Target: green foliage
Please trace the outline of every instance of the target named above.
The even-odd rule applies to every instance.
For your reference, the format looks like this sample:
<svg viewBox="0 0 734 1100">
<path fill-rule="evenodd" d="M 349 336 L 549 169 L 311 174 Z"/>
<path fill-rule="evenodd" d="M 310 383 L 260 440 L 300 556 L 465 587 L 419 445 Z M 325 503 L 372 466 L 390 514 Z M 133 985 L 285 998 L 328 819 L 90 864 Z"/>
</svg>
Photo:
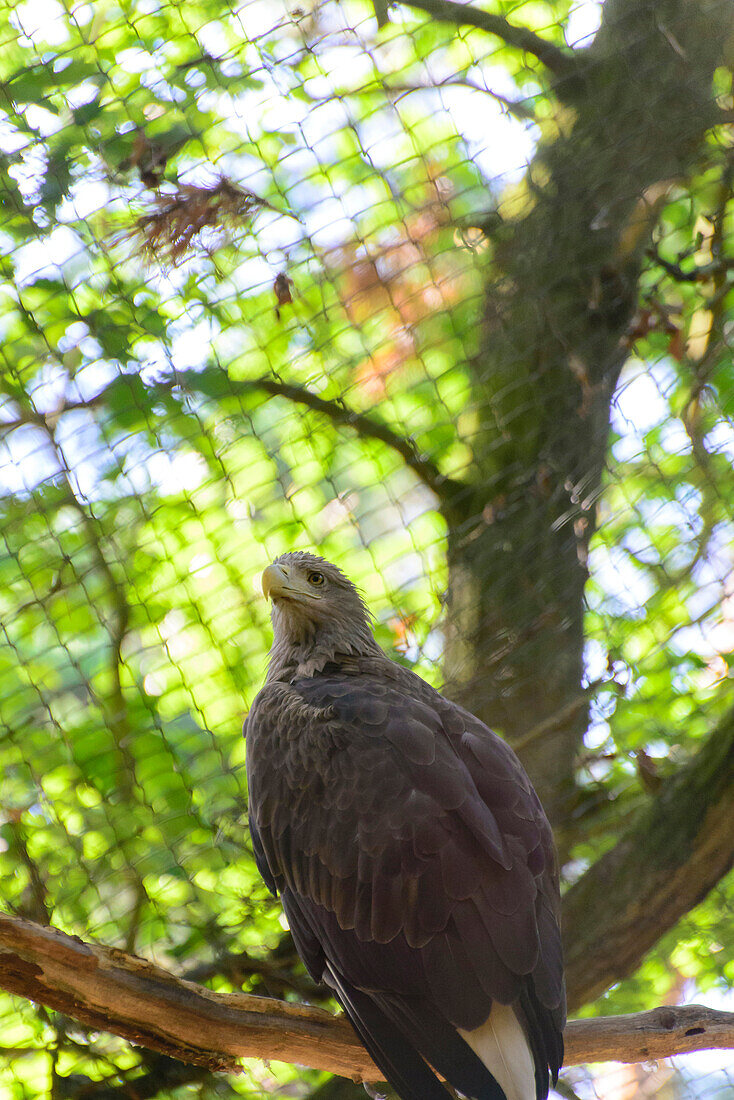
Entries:
<svg viewBox="0 0 734 1100">
<path fill-rule="evenodd" d="M 517 178 L 518 165 L 478 150 L 474 134 L 462 138 L 459 101 L 407 86 L 502 72 L 502 94 L 553 120 L 555 108 L 525 54 L 502 45 L 490 55 L 486 36 L 394 10 L 378 33 L 371 3 L 305 5 L 290 17 L 262 0 L 236 12 L 207 0 L 154 4 L 103 1 L 73 9 L 50 2 L 3 9 L 0 67 L 1 316 L 0 409 L 5 428 L 0 483 L 0 767 L 0 894 L 9 910 L 152 957 L 183 975 L 227 952 L 262 957 L 283 937 L 279 913 L 255 871 L 247 832 L 241 720 L 263 677 L 270 632 L 256 577 L 272 556 L 295 547 L 317 547 L 363 585 L 383 646 L 439 683 L 446 533 L 433 496 L 393 447 L 258 385 L 260 379 L 299 386 L 334 405 L 369 414 L 453 477 L 471 470 L 472 440 L 486 411 L 471 407 L 466 364 L 477 350 L 483 280 L 492 247 L 473 226 Z M 627 816 L 648 797 L 635 753 L 645 751 L 661 776 L 690 757 L 732 700 L 734 455 L 731 293 L 725 276 L 681 283 L 650 259 L 640 302 L 648 314 L 619 389 L 599 528 L 589 556 L 587 679 L 596 685 L 586 755 L 580 762 L 581 800 L 570 876 L 611 846 Z M 145 1069 L 142 1053 L 109 1036 L 91 1037 L 45 1011 L 3 998 L 3 1045 L 30 1048 L 0 1079 L 8 1098 L 42 1095 L 52 1074 L 132 1080 Z M 685 981 L 703 990 L 731 985 L 734 895 L 724 884 L 655 949 L 639 973 L 589 1011 L 624 1011 L 666 1001 Z M 659 254 L 690 268 L 721 256 L 729 217 L 715 133 L 696 181 L 671 193 L 659 226 Z M 210 188 L 221 176 L 262 201 L 246 217 L 232 216 L 224 233 L 205 225 L 175 264 L 163 248 L 145 251 L 144 221 L 183 186 Z M 561 42 L 568 3 L 533 3 L 507 14 Z M 255 1068 L 230 1089 L 254 1094 L 291 1080 L 296 1071 Z M 283 271 L 294 281 L 293 300 L 274 313 L 273 281 Z M 210 979 L 217 989 L 261 988 L 257 976 L 239 982 L 224 970 Z M 499 107 L 483 92 L 468 100 L 496 130 Z M 536 126 L 516 122 L 517 148 L 532 149 Z"/>
</svg>

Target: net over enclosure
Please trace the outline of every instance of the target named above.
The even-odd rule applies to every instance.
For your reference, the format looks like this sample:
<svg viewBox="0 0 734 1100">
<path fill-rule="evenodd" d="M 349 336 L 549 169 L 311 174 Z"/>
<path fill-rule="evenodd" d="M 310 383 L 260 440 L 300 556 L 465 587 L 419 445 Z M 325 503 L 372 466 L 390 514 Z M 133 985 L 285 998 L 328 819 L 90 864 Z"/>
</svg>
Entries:
<svg viewBox="0 0 734 1100">
<path fill-rule="evenodd" d="M 0 1092 L 7 1099 L 101 1100 L 272 1095 L 353 1100 L 374 1071 L 329 996 L 300 965 L 280 907 L 257 875 L 248 825 L 242 720 L 263 680 L 272 631 L 257 578 L 279 554 L 309 549 L 334 562 L 362 588 L 382 650 L 473 712 L 514 746 L 540 794 L 559 846 L 570 1014 L 559 1092 L 572 1100 L 712 1100 L 733 1095 L 734 856 L 734 220 L 734 8 L 729 0 L 405 0 L 216 0 L 9 0 L 0 10 Z"/>
</svg>

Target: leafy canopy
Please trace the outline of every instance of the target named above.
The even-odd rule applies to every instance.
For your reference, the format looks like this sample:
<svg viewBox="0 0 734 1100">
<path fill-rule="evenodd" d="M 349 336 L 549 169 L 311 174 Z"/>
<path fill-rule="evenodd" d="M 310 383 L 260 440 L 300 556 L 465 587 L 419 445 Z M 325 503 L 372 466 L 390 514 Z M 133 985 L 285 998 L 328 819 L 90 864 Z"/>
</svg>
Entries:
<svg viewBox="0 0 734 1100">
<path fill-rule="evenodd" d="M 486 426 L 471 403 L 467 364 L 476 353 L 484 276 L 493 256 L 481 223 L 495 208 L 511 219 L 529 200 L 525 161 L 566 122 L 534 59 L 476 30 L 455 28 L 400 8 L 379 32 L 369 3 L 280 6 L 257 0 L 236 9 L 200 0 L 67 6 L 48 0 L 3 8 L 0 66 L 1 350 L 0 583 L 0 749 L 3 778 L 0 874 L 4 903 L 18 914 L 156 958 L 184 975 L 237 951 L 260 960 L 282 939 L 282 919 L 255 871 L 244 823 L 242 716 L 262 679 L 270 629 L 255 578 L 273 555 L 316 546 L 363 586 L 385 648 L 440 683 L 445 525 L 433 495 L 405 455 L 426 456 L 441 475 L 461 478 L 470 466 L 472 439 Z M 590 550 L 586 667 L 594 705 L 578 778 L 596 811 L 580 822 L 569 878 L 593 862 L 661 775 L 689 757 L 731 701 L 734 607 L 732 564 L 734 372 L 728 347 L 732 318 L 728 274 L 681 281 L 670 265 L 710 266 L 725 246 L 731 180 L 717 168 L 723 135 L 712 130 L 698 178 L 670 190 L 659 228 L 659 255 L 650 259 L 628 363 L 617 394 L 600 527 Z M 52 1075 L 90 1078 L 143 1072 L 145 1056 L 110 1036 L 89 1036 L 44 1010 L 2 998 L 4 1044 L 39 1049 L 1 1073 L 7 1096 L 39 1095 Z M 652 953 L 636 977 L 606 995 L 604 1012 L 648 1007 L 675 995 L 683 982 L 725 988 L 734 978 L 731 888 L 723 886 Z M 524 3 L 514 17 L 561 46 L 582 18 L 567 2 Z M 260 975 L 212 965 L 214 987 L 264 989 Z M 270 1074 L 258 1066 L 230 1088 L 245 1093 L 273 1086 Z M 384 433 L 366 431 L 353 414 L 370 417 Z"/>
</svg>

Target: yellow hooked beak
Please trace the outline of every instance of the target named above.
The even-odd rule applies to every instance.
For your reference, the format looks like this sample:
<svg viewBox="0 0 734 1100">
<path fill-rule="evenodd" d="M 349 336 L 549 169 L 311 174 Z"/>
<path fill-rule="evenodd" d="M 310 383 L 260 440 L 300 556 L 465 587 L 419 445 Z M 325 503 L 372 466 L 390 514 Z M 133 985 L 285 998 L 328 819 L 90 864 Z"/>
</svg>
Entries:
<svg viewBox="0 0 734 1100">
<path fill-rule="evenodd" d="M 280 595 L 286 595 L 290 590 L 288 584 L 288 569 L 278 564 L 271 564 L 264 571 L 262 575 L 262 588 L 264 596 L 271 599 Z"/>
<path fill-rule="evenodd" d="M 279 597 L 284 598 L 296 599 L 300 597 L 312 600 L 321 600 L 321 595 L 316 593 L 302 580 L 293 576 L 290 566 L 275 563 L 268 566 L 263 572 L 261 582 L 264 596 L 272 600 Z"/>
</svg>

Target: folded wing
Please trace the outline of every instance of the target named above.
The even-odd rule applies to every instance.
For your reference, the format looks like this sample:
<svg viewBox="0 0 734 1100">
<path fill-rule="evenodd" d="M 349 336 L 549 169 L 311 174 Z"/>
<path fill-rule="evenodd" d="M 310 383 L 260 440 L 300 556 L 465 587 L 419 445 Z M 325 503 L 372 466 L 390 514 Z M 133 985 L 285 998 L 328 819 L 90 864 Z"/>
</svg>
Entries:
<svg viewBox="0 0 734 1100">
<path fill-rule="evenodd" d="M 280 892 L 295 942 L 314 979 L 329 982 L 384 1076 L 406 1100 L 446 1097 L 446 1090 L 426 1063 L 467 1096 L 496 1100 L 510 1095 L 486 1069 L 484 1052 L 493 1042 L 471 1038 L 489 1020 L 493 1005 L 510 1006 L 530 1053 L 534 1078 L 530 1095 L 544 1098 L 562 1060 L 563 984 L 553 849 L 549 826 L 529 782 L 511 750 L 478 721 L 416 679 L 415 691 L 377 677 L 333 674 L 263 689 L 246 721 L 253 844 L 265 879 Z"/>
</svg>

